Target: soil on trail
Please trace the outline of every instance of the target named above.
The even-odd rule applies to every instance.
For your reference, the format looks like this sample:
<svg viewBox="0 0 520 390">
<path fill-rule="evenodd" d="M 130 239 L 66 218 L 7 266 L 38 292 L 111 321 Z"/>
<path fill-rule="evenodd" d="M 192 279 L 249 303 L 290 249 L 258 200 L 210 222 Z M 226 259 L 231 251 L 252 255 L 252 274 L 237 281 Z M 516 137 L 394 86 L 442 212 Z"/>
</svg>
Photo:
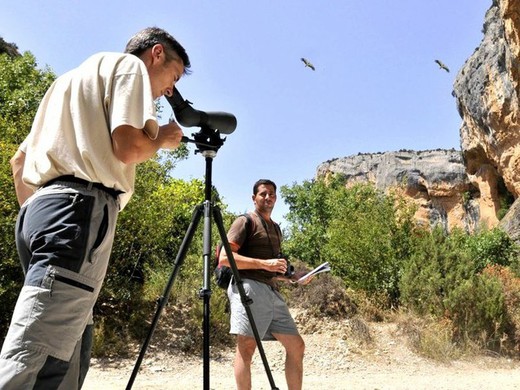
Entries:
<svg viewBox="0 0 520 390">
<path fill-rule="evenodd" d="M 304 389 L 344 390 L 349 389 L 378 390 L 419 390 L 424 389 L 453 390 L 492 389 L 501 390 L 520 389 L 520 362 L 498 357 L 483 356 L 443 363 L 435 362 L 418 356 L 408 347 L 404 337 L 400 335 L 394 323 L 372 323 L 368 325 L 371 340 L 369 344 L 356 342 L 343 326 L 322 326 L 311 332 L 302 332 L 306 345 L 304 364 Z M 203 359 L 156 352 L 152 344 L 148 349 L 132 388 L 141 390 L 156 389 L 170 389 L 191 390 L 203 387 Z M 136 361 L 120 359 L 114 360 L 94 360 L 84 385 L 83 390 L 113 390 L 126 388 Z M 210 362 L 210 388 L 217 390 L 235 389 L 233 370 L 234 350 L 228 350 L 217 356 L 212 356 Z M 264 342 L 263 345 L 275 385 L 281 390 L 287 389 L 284 377 L 284 352 L 278 342 Z M 261 359 L 257 352 L 252 366 L 253 390 L 270 390 L 271 386 Z"/>
</svg>

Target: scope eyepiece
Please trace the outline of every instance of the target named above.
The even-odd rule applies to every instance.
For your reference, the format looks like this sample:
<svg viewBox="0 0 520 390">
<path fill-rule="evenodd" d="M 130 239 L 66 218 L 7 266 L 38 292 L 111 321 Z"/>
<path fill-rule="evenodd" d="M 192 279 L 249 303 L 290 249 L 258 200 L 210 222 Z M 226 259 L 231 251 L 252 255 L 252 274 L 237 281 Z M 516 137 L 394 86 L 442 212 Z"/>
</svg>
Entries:
<svg viewBox="0 0 520 390">
<path fill-rule="evenodd" d="M 211 129 L 216 130 L 223 134 L 231 134 L 236 129 L 237 123 L 236 117 L 232 114 L 224 112 L 206 112 L 193 108 L 190 102 L 182 97 L 177 88 L 175 88 L 173 92 L 172 96 L 165 96 L 170 105 L 171 105 L 178 123 L 185 127 L 207 127 Z"/>
</svg>

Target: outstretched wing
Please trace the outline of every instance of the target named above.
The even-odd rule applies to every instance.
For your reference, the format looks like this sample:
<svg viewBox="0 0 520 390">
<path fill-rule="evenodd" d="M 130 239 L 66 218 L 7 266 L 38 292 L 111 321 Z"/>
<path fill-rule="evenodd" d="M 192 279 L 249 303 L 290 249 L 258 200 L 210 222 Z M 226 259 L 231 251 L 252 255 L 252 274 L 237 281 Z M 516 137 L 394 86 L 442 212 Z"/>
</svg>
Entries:
<svg viewBox="0 0 520 390">
<path fill-rule="evenodd" d="M 439 68 L 445 70 L 447 72 L 449 72 L 449 68 L 443 63 L 439 60 L 436 59 L 435 61 L 439 66 Z"/>
<path fill-rule="evenodd" d="M 311 68 L 314 72 L 315 68 L 312 63 L 310 63 L 307 59 L 302 57 L 301 60 L 305 65 L 305 66 Z"/>
</svg>

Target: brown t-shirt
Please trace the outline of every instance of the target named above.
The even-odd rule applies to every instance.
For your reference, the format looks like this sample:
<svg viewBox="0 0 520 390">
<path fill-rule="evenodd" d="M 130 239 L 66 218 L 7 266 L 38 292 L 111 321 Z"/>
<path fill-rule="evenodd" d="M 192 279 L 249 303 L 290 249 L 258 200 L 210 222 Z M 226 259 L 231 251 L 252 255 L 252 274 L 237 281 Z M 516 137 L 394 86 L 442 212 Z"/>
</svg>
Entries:
<svg viewBox="0 0 520 390">
<path fill-rule="evenodd" d="M 252 219 L 251 228 L 251 235 L 247 238 L 246 224 L 247 220 L 245 216 L 240 216 L 234 221 L 229 230 L 227 236 L 229 242 L 239 246 L 238 253 L 245 256 L 260 259 L 270 259 L 277 258 L 281 251 L 281 244 L 282 236 L 279 226 L 272 220 L 268 222 L 262 219 L 255 211 L 249 214 Z M 273 272 L 259 269 L 249 269 L 245 270 L 239 270 L 241 278 L 247 278 L 256 280 L 270 285 L 276 288 L 277 284 L 274 278 L 279 275 Z"/>
</svg>

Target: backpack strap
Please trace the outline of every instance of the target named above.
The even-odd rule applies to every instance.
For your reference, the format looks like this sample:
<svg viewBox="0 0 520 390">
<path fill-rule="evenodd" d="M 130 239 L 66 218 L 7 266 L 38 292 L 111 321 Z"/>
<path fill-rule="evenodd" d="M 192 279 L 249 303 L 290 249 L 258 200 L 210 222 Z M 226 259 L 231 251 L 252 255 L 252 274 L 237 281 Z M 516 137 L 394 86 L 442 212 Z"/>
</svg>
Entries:
<svg viewBox="0 0 520 390">
<path fill-rule="evenodd" d="M 279 241 L 280 243 L 280 251 L 282 246 L 282 241 L 283 235 L 282 231 L 278 223 L 277 223 L 273 221 L 274 224 L 276 229 L 277 229 Z"/>
<path fill-rule="evenodd" d="M 247 253 L 249 241 L 252 236 L 254 231 L 253 227 L 254 223 L 253 219 L 249 213 L 245 213 L 240 216 L 244 216 L 246 218 L 246 222 L 245 226 L 246 230 L 246 238 L 244 242 L 240 248 L 238 252 L 240 254 L 246 255 Z"/>
</svg>

